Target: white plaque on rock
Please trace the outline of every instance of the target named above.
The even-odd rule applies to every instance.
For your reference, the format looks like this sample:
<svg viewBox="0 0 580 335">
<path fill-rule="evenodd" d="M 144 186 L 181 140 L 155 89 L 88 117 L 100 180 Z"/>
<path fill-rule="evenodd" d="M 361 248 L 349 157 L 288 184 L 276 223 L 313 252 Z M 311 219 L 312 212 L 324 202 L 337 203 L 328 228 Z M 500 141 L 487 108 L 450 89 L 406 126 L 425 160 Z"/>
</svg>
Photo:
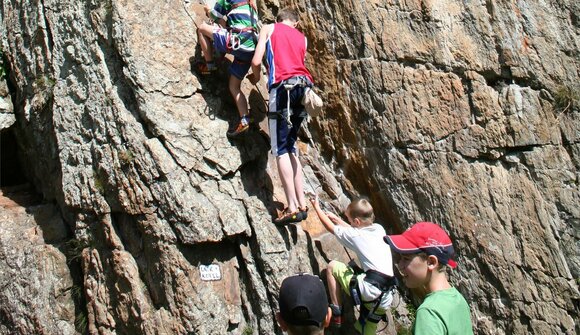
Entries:
<svg viewBox="0 0 580 335">
<path fill-rule="evenodd" d="M 208 265 L 200 265 L 199 269 L 201 278 L 204 281 L 216 281 L 221 279 L 221 272 L 220 268 L 218 264 L 212 264 Z"/>
</svg>

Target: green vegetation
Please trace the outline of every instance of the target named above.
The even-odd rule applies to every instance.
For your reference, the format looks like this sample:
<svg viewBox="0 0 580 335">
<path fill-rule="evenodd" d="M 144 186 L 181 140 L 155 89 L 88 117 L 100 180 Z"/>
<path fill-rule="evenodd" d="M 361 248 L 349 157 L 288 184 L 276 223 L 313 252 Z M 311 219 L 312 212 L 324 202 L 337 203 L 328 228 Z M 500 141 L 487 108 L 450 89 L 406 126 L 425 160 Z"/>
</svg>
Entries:
<svg viewBox="0 0 580 335">
<path fill-rule="evenodd" d="M 411 321 L 414 321 L 416 317 L 416 313 L 417 311 L 415 306 L 411 303 L 407 303 L 406 307 L 409 313 L 409 317 Z"/>
<path fill-rule="evenodd" d="M 73 262 L 81 259 L 83 250 L 88 247 L 92 247 L 91 246 L 88 241 L 81 241 L 77 239 L 73 238 L 64 243 L 64 252 L 67 257 L 67 261 L 69 264 Z M 76 292 L 71 292 L 74 293 Z"/>
<path fill-rule="evenodd" d="M 554 103 L 557 110 L 563 113 L 569 110 L 574 110 L 580 108 L 580 83 L 572 86 L 561 85 L 556 91 L 554 95 Z"/>
<path fill-rule="evenodd" d="M 82 298 L 83 300 L 83 289 L 81 286 L 77 285 L 73 285 L 70 290 L 71 298 L 75 301 L 80 301 Z"/>
<path fill-rule="evenodd" d="M 100 194 L 104 195 L 105 193 L 105 186 L 104 182 L 100 179 L 98 175 L 96 175 L 94 181 L 94 185 L 96 189 Z"/>
<path fill-rule="evenodd" d="M 39 77 L 34 81 L 33 86 L 36 92 L 38 93 L 42 93 L 52 91 L 53 88 L 57 81 L 53 78 L 44 75 Z"/>
<path fill-rule="evenodd" d="M 253 333 L 253 328 L 251 326 L 247 326 L 243 329 L 242 334 L 243 335 L 252 335 Z"/>
<path fill-rule="evenodd" d="M 5 79 L 7 75 L 7 70 L 5 66 L 3 50 L 0 47 L 0 80 Z"/>
<path fill-rule="evenodd" d="M 400 326 L 395 330 L 397 331 L 397 335 L 412 335 L 412 328 L 410 327 Z"/>
<path fill-rule="evenodd" d="M 121 151 L 118 153 L 118 157 L 122 164 L 127 165 L 134 161 L 134 157 L 135 158 L 133 153 L 130 149 L 126 149 L 126 150 Z"/>
<path fill-rule="evenodd" d="M 404 316 L 400 315 L 396 308 L 392 308 L 391 311 L 392 312 L 395 324 L 395 328 L 398 335 L 412 335 L 412 325 L 416 317 L 416 307 L 410 303 L 406 303 L 406 309 L 408 314 Z"/>
<path fill-rule="evenodd" d="M 86 312 L 82 311 L 76 313 L 75 320 L 75 327 L 78 332 L 82 334 L 86 334 L 87 333 L 88 323 L 88 317 Z"/>
</svg>

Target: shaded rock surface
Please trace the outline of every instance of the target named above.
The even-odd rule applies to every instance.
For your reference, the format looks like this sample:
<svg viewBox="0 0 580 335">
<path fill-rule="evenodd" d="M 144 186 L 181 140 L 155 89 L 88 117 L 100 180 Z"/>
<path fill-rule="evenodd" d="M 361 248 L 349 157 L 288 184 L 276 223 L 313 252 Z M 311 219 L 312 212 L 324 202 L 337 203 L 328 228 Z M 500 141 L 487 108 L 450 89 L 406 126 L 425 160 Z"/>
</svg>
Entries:
<svg viewBox="0 0 580 335">
<path fill-rule="evenodd" d="M 5 80 L 0 80 L 0 130 L 7 129 L 14 124 L 16 120 L 14 114 L 12 102 L 10 98 L 8 88 Z"/>
<path fill-rule="evenodd" d="M 253 125 L 247 137 L 229 141 L 224 133 L 238 120 L 227 89 L 227 57 L 215 78 L 200 78 L 190 70 L 198 55 L 194 23 L 204 20 L 201 5 L 174 0 L 150 1 L 45 1 L 4 1 L 1 6 L 1 41 L 8 68 L 12 99 L 0 100 L 1 124 L 15 133 L 25 174 L 48 204 L 55 203 L 72 236 L 60 236 L 79 248 L 83 301 L 63 297 L 61 322 L 74 333 L 73 321 L 85 318 L 85 330 L 92 334 L 280 334 L 274 318 L 278 286 L 285 276 L 300 271 L 320 273 L 330 258 L 349 259 L 324 233 L 313 214 L 301 226 L 275 227 L 270 220 L 284 200 L 273 158 L 269 155 L 265 121 L 265 89 L 243 84 L 252 108 Z M 331 208 L 343 209 L 351 195 L 369 195 L 379 220 L 393 234 L 417 221 L 430 220 L 443 224 L 455 241 L 460 265 L 451 278 L 470 303 L 477 334 L 573 334 L 578 331 L 580 256 L 579 240 L 580 114 L 577 108 L 559 109 L 555 103 L 559 87 L 574 87 L 579 81 L 580 45 L 577 2 L 418 1 L 292 1 L 301 13 L 301 26 L 309 39 L 309 66 L 327 104 L 323 115 L 311 121 L 300 145 L 307 189 L 319 193 Z M 10 333 L 50 332 L 57 322 L 47 312 L 55 306 L 49 293 L 33 311 L 3 302 L 0 331 Z M 11 218 L 2 224 L 3 248 L 24 248 L 31 244 L 49 249 L 59 266 L 45 275 L 67 277 L 64 258 L 44 239 L 25 241 L 10 238 L 19 226 Z M 45 276 L 38 270 L 22 273 L 17 281 L 3 268 L 0 281 L 27 285 L 29 279 Z M 288 2 L 258 1 L 264 19 L 269 19 Z M 209 264 L 219 266 L 219 280 L 206 280 Z M 18 290 L 2 291 L 8 301 Z M 30 323 L 32 312 L 38 312 L 38 323 Z M 58 289 L 72 287 L 63 280 Z M 392 323 L 386 332 L 397 332 Z"/>
<path fill-rule="evenodd" d="M 3 188 L 0 192 L 0 265 L 2 272 L 0 279 L 0 316 L 1 320 L 0 334 L 30 334 L 34 333 L 57 334 L 76 334 L 75 325 L 76 313 L 73 294 L 82 295 L 82 287 L 74 285 L 65 255 L 57 246 L 66 239 L 68 232 L 57 208 L 49 204 L 39 204 L 37 197 L 30 187 Z"/>
</svg>

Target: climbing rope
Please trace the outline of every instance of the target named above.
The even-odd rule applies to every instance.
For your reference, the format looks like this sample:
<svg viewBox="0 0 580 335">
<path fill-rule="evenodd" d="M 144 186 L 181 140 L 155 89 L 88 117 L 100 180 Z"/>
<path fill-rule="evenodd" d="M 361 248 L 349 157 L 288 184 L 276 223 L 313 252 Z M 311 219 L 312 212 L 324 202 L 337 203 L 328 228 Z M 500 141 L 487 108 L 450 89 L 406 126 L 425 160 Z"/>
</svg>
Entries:
<svg viewBox="0 0 580 335">
<path fill-rule="evenodd" d="M 190 18 L 197 30 L 199 27 L 197 23 L 195 21 L 193 17 L 190 13 L 186 6 L 186 4 L 189 4 L 190 0 L 184 0 L 182 3 L 184 9 L 187 14 Z"/>
</svg>

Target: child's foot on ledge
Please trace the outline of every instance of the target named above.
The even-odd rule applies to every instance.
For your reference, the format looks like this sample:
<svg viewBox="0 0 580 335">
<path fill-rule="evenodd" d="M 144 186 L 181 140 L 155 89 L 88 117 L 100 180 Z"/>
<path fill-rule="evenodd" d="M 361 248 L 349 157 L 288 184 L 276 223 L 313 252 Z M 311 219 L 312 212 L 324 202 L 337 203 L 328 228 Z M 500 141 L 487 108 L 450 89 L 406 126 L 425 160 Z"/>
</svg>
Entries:
<svg viewBox="0 0 580 335">
<path fill-rule="evenodd" d="M 201 61 L 197 63 L 196 62 L 195 68 L 196 72 L 202 75 L 209 75 L 213 73 L 217 70 L 217 68 L 213 62 L 206 63 L 206 62 Z"/>
<path fill-rule="evenodd" d="M 305 213 L 304 213 L 299 210 L 294 212 L 290 212 L 288 208 L 285 208 L 279 217 L 273 220 L 273 222 L 277 225 L 284 225 L 290 223 L 296 223 L 301 221 L 305 219 Z"/>
<path fill-rule="evenodd" d="M 249 124 L 244 122 L 240 121 L 235 128 L 227 132 L 227 136 L 230 137 L 235 137 L 245 132 L 249 129 Z"/>
</svg>

